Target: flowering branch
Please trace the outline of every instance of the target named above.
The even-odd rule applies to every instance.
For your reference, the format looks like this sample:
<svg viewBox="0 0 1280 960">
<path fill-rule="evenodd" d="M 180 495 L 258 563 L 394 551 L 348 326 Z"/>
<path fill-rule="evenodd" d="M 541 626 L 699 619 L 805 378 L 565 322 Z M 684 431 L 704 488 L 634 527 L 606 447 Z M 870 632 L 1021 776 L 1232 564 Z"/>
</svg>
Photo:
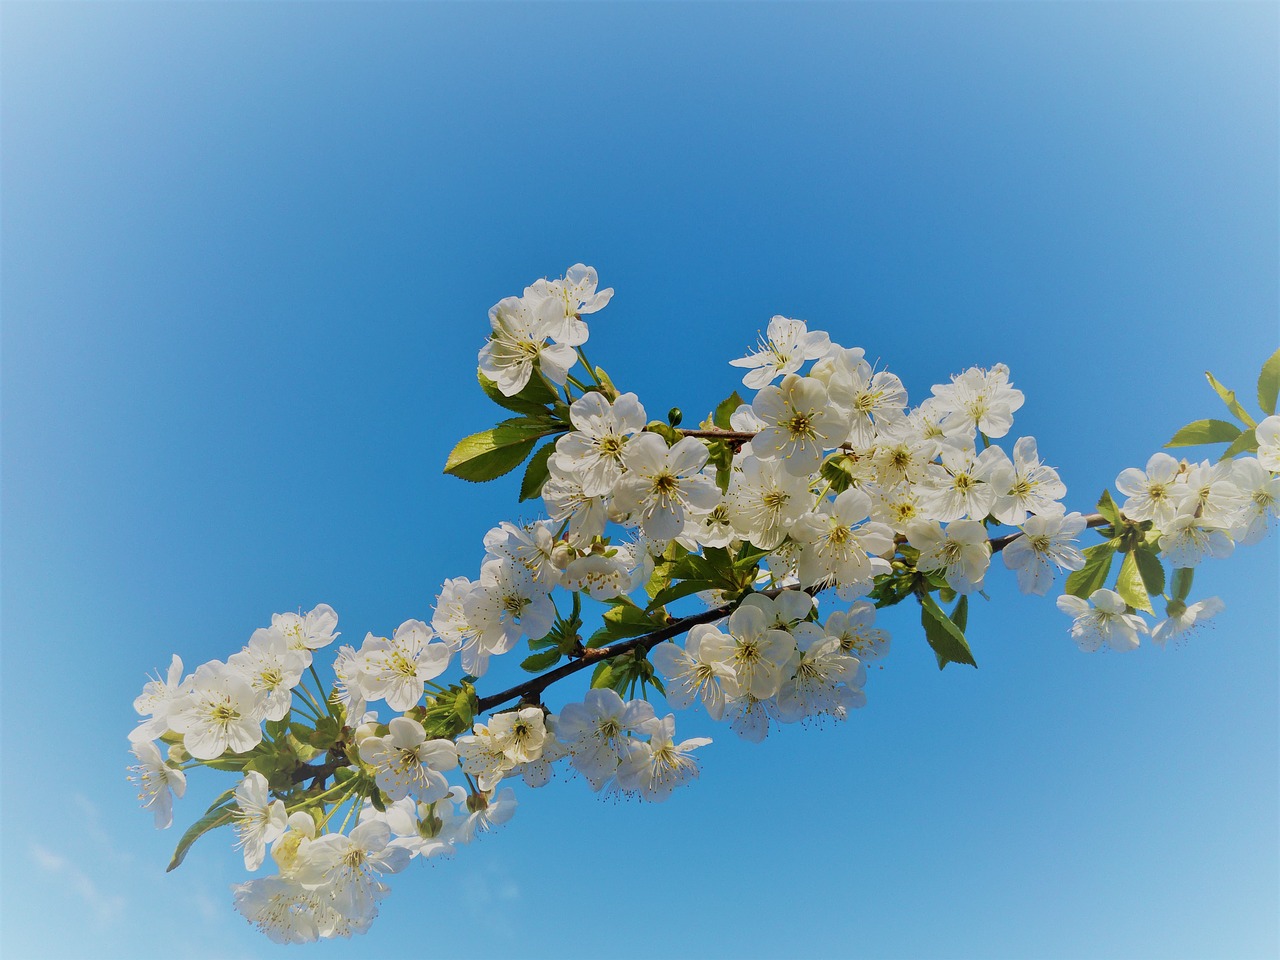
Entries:
<svg viewBox="0 0 1280 960">
<path fill-rule="evenodd" d="M 698 776 L 697 750 L 710 738 L 675 739 L 675 714 L 656 715 L 650 687 L 675 711 L 701 704 L 708 717 L 748 740 L 761 741 L 772 723 L 847 717 L 865 703 L 866 663 L 887 657 L 891 638 L 874 623 L 879 609 L 911 600 L 938 665 L 977 663 L 966 638 L 970 593 L 988 597 L 988 575 L 996 553 L 1026 595 L 1045 596 L 1066 573 L 1057 606 L 1072 616 L 1071 636 L 1082 650 L 1135 649 L 1144 633 L 1160 644 L 1218 613 L 1219 598 L 1189 602 L 1194 567 L 1261 539 L 1280 510 L 1280 351 L 1265 363 L 1258 383 L 1259 421 L 1212 375 L 1208 380 L 1237 422 L 1200 420 L 1177 431 L 1168 446 L 1227 444 L 1219 462 L 1187 463 L 1162 453 L 1121 472 L 1091 515 L 1065 512 L 1066 487 L 1029 436 L 1002 445 L 1024 400 L 1003 364 L 958 373 L 912 408 L 900 379 L 798 320 L 774 317 L 756 349 L 735 360 L 752 400 L 730 393 L 696 429 L 681 429 L 679 409 L 658 421 L 586 357 L 587 322 L 611 300 L 592 268 L 577 263 L 558 281 L 541 280 L 490 308 L 490 336 L 478 355 L 480 388 L 504 411 L 500 423 L 458 442 L 444 471 L 480 483 L 524 466 L 519 499 L 541 499 L 548 519 L 491 528 L 478 576 L 444 581 L 432 616 L 336 649 L 329 689 L 313 666 L 313 654 L 337 641 L 337 613 L 323 603 L 306 614 L 277 614 L 238 653 L 185 674 L 179 657 L 134 700 L 142 720 L 131 735 L 140 800 L 166 828 L 189 769 L 203 765 L 241 777 L 182 835 L 169 868 L 206 832 L 230 824 L 250 872 L 263 866 L 268 849 L 279 873 L 235 886 L 235 908 L 275 940 L 292 943 L 366 931 L 388 889 L 384 880 L 414 858 L 450 855 L 514 815 L 516 779 L 536 789 L 567 764 L 594 789 L 660 801 Z M 483 698 L 474 689 L 490 662 L 522 645 L 530 679 Z M 541 703 L 549 686 L 593 667 L 587 695 L 556 710 Z M 602 604 L 601 626 L 583 641 L 584 599 Z M 668 606 L 694 595 L 709 609 L 676 619 Z M 819 611 L 813 595 L 829 588 L 843 600 Z M 1078 536 L 1099 528 L 1103 541 L 1080 548 Z M 552 601 L 555 590 L 572 595 L 567 616 Z M 464 675 L 451 685 L 441 676 L 457 661 Z M 990 525 L 1017 528 L 991 539 Z M 1158 602 L 1167 616 L 1149 625 Z"/>
</svg>

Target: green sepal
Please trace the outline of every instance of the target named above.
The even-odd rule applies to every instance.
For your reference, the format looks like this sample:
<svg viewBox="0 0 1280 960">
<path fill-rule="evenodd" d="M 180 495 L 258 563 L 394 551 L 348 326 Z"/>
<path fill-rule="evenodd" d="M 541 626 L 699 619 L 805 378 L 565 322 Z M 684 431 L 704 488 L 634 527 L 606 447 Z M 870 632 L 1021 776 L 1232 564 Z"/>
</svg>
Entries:
<svg viewBox="0 0 1280 960">
<path fill-rule="evenodd" d="M 549 458 L 555 451 L 555 441 L 550 441 L 538 449 L 529 460 L 522 478 L 518 501 L 523 502 L 540 496 L 544 484 L 549 478 Z"/>
<path fill-rule="evenodd" d="M 897 576 L 885 576 L 880 579 L 870 593 L 869 597 L 878 609 L 895 605 L 905 599 L 913 593 L 915 585 L 915 575 L 899 575 Z"/>
<path fill-rule="evenodd" d="M 558 647 L 538 653 L 535 653 L 523 660 L 520 665 L 523 670 L 533 673 L 539 673 L 555 665 L 563 657 Z"/>
<path fill-rule="evenodd" d="M 528 415 L 547 415 L 547 408 L 560 402 L 559 396 L 539 373 L 531 376 L 529 382 L 518 394 L 509 397 L 502 394 L 496 382 L 490 380 L 477 369 L 477 375 L 481 388 L 488 397 L 500 406 L 511 411 Z"/>
<path fill-rule="evenodd" d="M 1259 444 L 1254 429 L 1241 432 L 1234 442 L 1221 455 L 1220 460 L 1229 460 L 1243 453 L 1250 453 L 1258 450 Z"/>
<path fill-rule="evenodd" d="M 1243 423 L 1249 427 L 1256 426 L 1255 422 L 1248 413 L 1237 400 L 1234 391 L 1229 389 L 1219 382 L 1210 372 L 1206 370 L 1205 375 L 1207 380 L 1231 412 Z"/>
<path fill-rule="evenodd" d="M 205 833 L 231 822 L 238 807 L 233 800 L 235 788 L 233 787 L 219 795 L 210 806 L 204 815 L 189 828 L 180 839 L 166 871 L 171 871 L 181 864 L 190 848 Z"/>
<path fill-rule="evenodd" d="M 1117 592 L 1129 607 L 1148 613 L 1154 613 L 1146 588 L 1139 570 L 1136 552 L 1125 552 L 1117 580 Z"/>
<path fill-rule="evenodd" d="M 1193 421 L 1182 428 L 1165 444 L 1166 448 L 1233 442 L 1241 432 L 1239 427 L 1226 421 L 1214 419 Z"/>
<path fill-rule="evenodd" d="M 1189 595 L 1192 585 L 1194 574 L 1194 568 L 1175 568 L 1172 580 L 1172 599 L 1185 602 Z"/>
<path fill-rule="evenodd" d="M 530 454 L 537 439 L 548 434 L 562 432 L 566 429 L 563 424 L 545 416 L 515 418 L 504 421 L 492 428 L 466 437 L 457 444 L 448 456 L 443 472 L 471 482 L 485 482 L 503 475 L 514 469 Z"/>
<path fill-rule="evenodd" d="M 927 641 L 935 653 L 941 671 L 949 662 L 961 663 L 978 667 L 962 631 L 946 614 L 929 593 L 918 594 L 922 613 L 922 623 Z"/>
<path fill-rule="evenodd" d="M 716 440 L 707 444 L 708 450 L 708 464 L 714 466 L 716 472 L 715 477 L 716 483 L 722 494 L 727 493 L 732 476 L 732 469 L 734 456 L 732 447 L 726 442 L 722 440 Z"/>
<path fill-rule="evenodd" d="M 820 475 L 830 486 L 831 491 L 837 495 L 850 487 L 854 480 L 851 467 L 855 461 L 847 453 L 837 452 L 828 457 L 821 465 L 819 471 Z"/>
<path fill-rule="evenodd" d="M 603 368 L 596 366 L 594 369 L 594 374 L 596 379 L 600 385 L 599 390 L 611 403 L 617 400 L 619 393 L 616 387 L 608 375 Z"/>
<path fill-rule="evenodd" d="M 1070 574 L 1067 578 L 1064 587 L 1066 593 L 1086 599 L 1096 590 L 1106 585 L 1116 547 L 1111 540 L 1085 549 L 1083 553 L 1086 559 L 1084 567 Z"/>
<path fill-rule="evenodd" d="M 736 390 L 717 405 L 712 415 L 711 420 L 714 426 L 723 430 L 733 430 L 730 417 L 744 402 Z"/>
<path fill-rule="evenodd" d="M 1277 396 L 1280 392 L 1280 350 L 1276 350 L 1265 362 L 1259 376 L 1257 386 L 1257 393 L 1259 405 L 1262 411 L 1268 416 L 1276 414 Z"/>
</svg>

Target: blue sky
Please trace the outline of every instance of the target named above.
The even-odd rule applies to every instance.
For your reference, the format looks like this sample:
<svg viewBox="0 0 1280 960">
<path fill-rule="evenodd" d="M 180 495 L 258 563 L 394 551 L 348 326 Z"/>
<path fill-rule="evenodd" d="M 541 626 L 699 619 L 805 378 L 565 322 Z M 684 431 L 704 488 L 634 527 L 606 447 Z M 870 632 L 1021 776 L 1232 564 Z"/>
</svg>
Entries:
<svg viewBox="0 0 1280 960">
<path fill-rule="evenodd" d="M 174 874 L 162 873 L 177 834 L 226 783 L 195 781 L 171 832 L 155 833 L 124 780 L 132 697 L 174 650 L 190 664 L 233 653 L 272 612 L 332 603 L 348 640 L 427 616 L 444 577 L 475 574 L 488 527 L 528 512 L 512 478 L 473 487 L 439 472 L 452 442 L 496 419 L 473 383 L 489 305 L 583 260 L 618 294 L 592 326 L 591 357 L 656 412 L 677 404 L 695 418 L 740 383 L 731 367 L 775 312 L 805 319 L 900 374 L 914 398 L 966 366 L 1007 362 L 1028 400 L 1014 426 L 1062 470 L 1071 506 L 1086 510 L 1123 467 L 1141 465 L 1183 422 L 1222 413 L 1201 375 L 1207 367 L 1247 398 L 1261 361 L 1277 347 L 1277 9 L 1272 5 L 95 5 L 7 3 L 2 11 L 3 157 L 3 931 L 6 958 L 270 957 L 281 953 L 231 911 L 227 887 L 244 873 L 228 842 L 206 840 Z M 1215 626 L 1175 649 L 1083 656 L 1050 601 L 1022 597 L 1002 573 L 969 618 L 978 670 L 936 668 L 910 608 L 884 614 L 894 651 L 868 683 L 868 706 L 841 727 L 784 730 L 753 746 L 691 713 L 680 730 L 712 737 L 700 783 L 660 807 L 599 801 L 579 779 L 524 794 L 514 821 L 452 862 L 406 871 L 368 937 L 306 948 L 321 956 L 1149 957 L 1274 957 L 1280 866 L 1275 536 L 1198 575 L 1197 593 L 1227 600 Z"/>
</svg>

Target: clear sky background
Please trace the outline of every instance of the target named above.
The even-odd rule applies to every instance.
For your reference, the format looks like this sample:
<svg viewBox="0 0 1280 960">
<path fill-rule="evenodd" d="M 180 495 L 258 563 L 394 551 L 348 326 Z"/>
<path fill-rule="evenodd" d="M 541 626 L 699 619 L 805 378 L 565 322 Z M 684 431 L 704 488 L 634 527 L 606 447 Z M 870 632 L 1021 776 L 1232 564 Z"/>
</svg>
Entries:
<svg viewBox="0 0 1280 960">
<path fill-rule="evenodd" d="M 1274 4 L 543 5 L 5 4 L 0 10 L 3 131 L 3 934 L 5 958 L 226 958 L 282 955 L 231 910 L 228 888 L 244 871 L 225 834 L 201 842 L 178 872 L 162 872 L 179 833 L 231 779 L 196 775 L 172 831 L 156 833 L 125 780 L 132 697 L 175 650 L 191 665 L 235 652 L 273 612 L 332 603 L 347 641 L 424 617 L 444 577 L 475 576 L 488 527 L 532 512 L 515 504 L 518 477 L 474 487 L 440 473 L 452 442 L 495 421 L 473 378 L 490 304 L 583 260 L 617 296 L 592 324 L 591 356 L 657 414 L 677 404 L 696 420 L 740 382 L 732 367 L 774 313 L 802 318 L 900 374 L 915 400 L 965 366 L 1007 362 L 1027 399 L 1013 431 L 1035 436 L 1083 511 L 1125 466 L 1139 466 L 1184 422 L 1224 412 L 1200 375 L 1207 367 L 1251 401 L 1258 366 L 1277 347 L 1277 8 Z M 1227 600 L 1216 625 L 1180 647 L 1092 657 L 1077 651 L 1052 600 L 1023 597 L 1001 567 L 969 618 L 978 669 L 937 669 L 908 604 L 882 616 L 894 649 L 868 682 L 868 705 L 845 725 L 786 729 L 753 746 L 690 712 L 680 732 L 713 737 L 700 783 L 658 806 L 600 801 L 580 778 L 523 793 L 515 820 L 452 860 L 403 872 L 369 936 L 291 951 L 326 957 L 1273 957 L 1279 952 L 1277 555 L 1275 536 L 1199 574 L 1195 592 Z"/>
</svg>

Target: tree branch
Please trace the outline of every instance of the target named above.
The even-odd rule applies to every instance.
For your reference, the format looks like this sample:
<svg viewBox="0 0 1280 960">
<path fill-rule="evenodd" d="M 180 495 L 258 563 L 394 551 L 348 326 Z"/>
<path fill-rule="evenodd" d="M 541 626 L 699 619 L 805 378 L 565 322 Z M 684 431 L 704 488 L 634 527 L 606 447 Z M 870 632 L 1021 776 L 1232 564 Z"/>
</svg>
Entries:
<svg viewBox="0 0 1280 960">
<path fill-rule="evenodd" d="M 647 651 L 661 642 L 683 634 L 696 625 L 713 622 L 731 613 L 736 604 L 726 604 L 698 614 L 676 619 L 656 631 L 607 646 L 585 650 L 583 655 L 541 675 L 502 691 L 479 699 L 477 713 L 488 712 L 513 700 L 535 698 L 549 686 L 594 664 L 642 647 Z M 1007 545 L 1025 534 L 1021 530 L 990 540 L 992 554 L 1002 551 Z M 743 436 L 749 439 L 752 435 L 713 431 L 681 431 L 687 435 L 702 436 Z M 1091 529 L 1110 522 L 1100 514 L 1086 515 L 1086 526 Z M 765 594 L 775 596 L 785 589 L 799 589 L 799 587 L 768 590 Z M 816 588 L 807 588 L 812 592 L 816 592 Z"/>
</svg>

